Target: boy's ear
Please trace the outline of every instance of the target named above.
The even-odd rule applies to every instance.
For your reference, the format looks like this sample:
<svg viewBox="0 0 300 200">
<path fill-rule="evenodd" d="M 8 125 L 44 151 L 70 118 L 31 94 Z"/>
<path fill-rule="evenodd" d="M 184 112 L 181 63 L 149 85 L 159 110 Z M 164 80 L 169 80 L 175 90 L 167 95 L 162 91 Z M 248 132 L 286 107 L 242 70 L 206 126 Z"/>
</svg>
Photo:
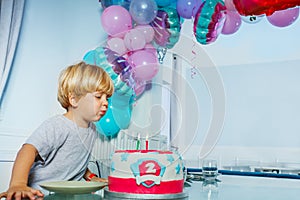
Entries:
<svg viewBox="0 0 300 200">
<path fill-rule="evenodd" d="M 69 102 L 72 107 L 77 107 L 78 103 L 77 100 L 74 95 L 69 95 Z"/>
</svg>

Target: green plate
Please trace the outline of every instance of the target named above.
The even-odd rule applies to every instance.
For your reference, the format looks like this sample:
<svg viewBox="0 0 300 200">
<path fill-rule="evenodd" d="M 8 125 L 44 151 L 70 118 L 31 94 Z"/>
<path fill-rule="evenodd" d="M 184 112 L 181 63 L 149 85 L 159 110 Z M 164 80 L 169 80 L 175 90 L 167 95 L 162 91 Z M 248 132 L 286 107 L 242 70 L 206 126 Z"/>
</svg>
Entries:
<svg viewBox="0 0 300 200">
<path fill-rule="evenodd" d="M 107 186 L 107 183 L 99 182 L 95 182 L 77 181 L 57 181 L 53 182 L 45 182 L 39 185 L 43 188 L 49 191 L 57 193 L 70 194 L 85 194 L 94 192 L 99 190 Z"/>
</svg>

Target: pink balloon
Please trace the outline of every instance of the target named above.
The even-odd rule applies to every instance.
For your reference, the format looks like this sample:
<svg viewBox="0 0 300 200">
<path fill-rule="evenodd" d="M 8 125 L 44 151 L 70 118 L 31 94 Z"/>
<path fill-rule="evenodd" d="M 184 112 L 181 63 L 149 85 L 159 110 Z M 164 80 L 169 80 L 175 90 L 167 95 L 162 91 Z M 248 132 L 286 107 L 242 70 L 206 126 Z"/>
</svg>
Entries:
<svg viewBox="0 0 300 200">
<path fill-rule="evenodd" d="M 155 47 L 150 43 L 147 43 L 144 48 L 143 50 L 145 50 L 154 54 L 155 55 L 157 55 L 157 51 Z"/>
<path fill-rule="evenodd" d="M 299 7 L 297 7 L 293 8 L 284 10 L 276 11 L 272 14 L 273 15 L 267 16 L 267 20 L 273 25 L 279 27 L 285 27 L 290 25 L 296 21 L 299 15 Z"/>
<path fill-rule="evenodd" d="M 135 29 L 139 31 L 143 34 L 146 41 L 146 43 L 148 43 L 152 41 L 154 37 L 154 28 L 153 30 L 152 26 L 148 25 L 139 25 L 134 28 Z"/>
<path fill-rule="evenodd" d="M 125 36 L 124 39 L 125 46 L 126 46 L 128 50 L 133 51 L 139 50 L 144 48 L 144 47 L 146 43 L 144 35 L 139 31 L 135 29 L 131 29 L 133 30 L 128 31 Z"/>
<path fill-rule="evenodd" d="M 225 5 L 227 10 L 230 11 L 236 11 L 235 4 L 234 6 L 233 0 L 225 0 Z"/>
<path fill-rule="evenodd" d="M 242 22 L 241 17 L 237 11 L 231 11 L 227 10 L 225 16 L 226 14 L 226 18 L 222 29 L 222 34 L 227 34 L 227 35 L 235 33 L 240 27 Z"/>
<path fill-rule="evenodd" d="M 121 6 L 116 5 L 112 5 L 112 6 L 107 7 L 103 12 L 101 16 L 101 21 L 103 29 L 105 30 L 108 35 L 119 37 L 123 37 L 127 31 L 131 29 L 132 27 L 132 21 L 130 13 L 127 10 Z"/>
<path fill-rule="evenodd" d="M 127 52 L 127 48 L 125 46 L 123 39 L 117 37 L 113 38 L 115 37 L 108 39 L 107 43 L 107 47 L 113 51 L 114 51 L 120 55 L 122 55 L 126 53 Z"/>
<path fill-rule="evenodd" d="M 157 57 L 152 53 L 148 51 L 144 50 L 141 50 L 134 52 L 128 59 L 129 64 L 133 67 L 133 70 L 135 79 L 142 81 L 146 81 L 150 80 L 157 74 L 159 65 Z"/>
</svg>

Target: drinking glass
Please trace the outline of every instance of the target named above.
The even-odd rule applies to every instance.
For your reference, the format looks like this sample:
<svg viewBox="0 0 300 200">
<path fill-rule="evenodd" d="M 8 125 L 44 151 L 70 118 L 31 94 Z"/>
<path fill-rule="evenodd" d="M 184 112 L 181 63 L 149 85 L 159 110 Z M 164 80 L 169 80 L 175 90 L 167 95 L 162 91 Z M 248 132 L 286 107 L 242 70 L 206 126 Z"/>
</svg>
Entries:
<svg viewBox="0 0 300 200">
<path fill-rule="evenodd" d="M 217 160 L 207 159 L 202 161 L 202 170 L 204 182 L 208 183 L 212 182 L 216 182 L 216 179 L 218 175 Z"/>
</svg>

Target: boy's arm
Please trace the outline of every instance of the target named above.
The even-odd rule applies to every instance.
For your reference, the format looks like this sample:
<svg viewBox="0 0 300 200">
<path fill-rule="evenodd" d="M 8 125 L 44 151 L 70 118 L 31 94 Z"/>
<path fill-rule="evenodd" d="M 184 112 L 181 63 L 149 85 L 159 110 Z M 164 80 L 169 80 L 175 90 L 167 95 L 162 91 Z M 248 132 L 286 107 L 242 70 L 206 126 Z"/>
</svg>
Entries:
<svg viewBox="0 0 300 200">
<path fill-rule="evenodd" d="M 84 179 L 88 181 L 101 182 L 108 182 L 107 179 L 96 177 L 98 176 L 91 176 L 93 173 L 87 168 L 85 173 L 84 175 Z M 91 177 L 93 178 L 90 178 Z"/>
<path fill-rule="evenodd" d="M 31 199 L 35 199 L 35 195 L 39 196 L 43 196 L 43 194 L 38 190 L 33 189 L 27 186 L 28 181 L 28 177 L 30 169 L 33 164 L 38 153 L 36 149 L 33 145 L 28 144 L 24 144 L 18 153 L 13 167 L 10 184 L 7 193 L 7 200 L 9 200 L 14 197 L 16 200 L 22 198 L 27 197 Z"/>
</svg>

